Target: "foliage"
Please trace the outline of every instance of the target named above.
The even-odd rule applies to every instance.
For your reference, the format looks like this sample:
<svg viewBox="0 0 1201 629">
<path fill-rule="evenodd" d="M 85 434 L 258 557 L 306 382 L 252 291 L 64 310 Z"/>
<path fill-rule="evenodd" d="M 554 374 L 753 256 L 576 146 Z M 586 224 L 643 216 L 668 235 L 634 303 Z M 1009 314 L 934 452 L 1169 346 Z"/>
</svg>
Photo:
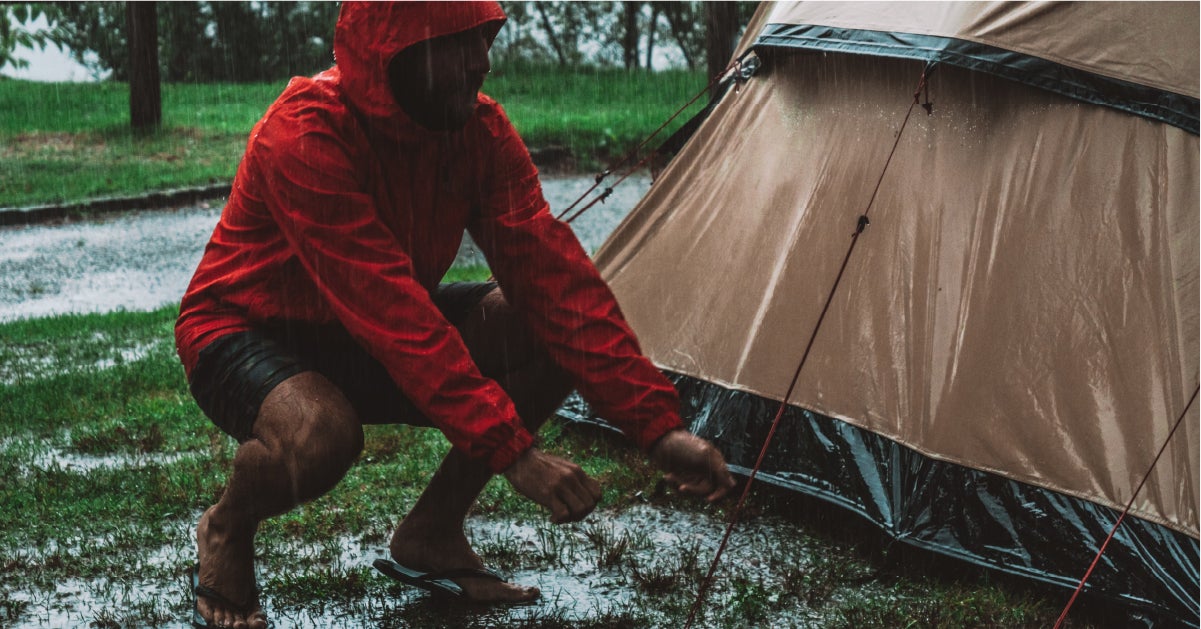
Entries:
<svg viewBox="0 0 1201 629">
<path fill-rule="evenodd" d="M 158 11 L 161 71 L 167 82 L 260 81 L 312 74 L 332 64 L 333 30 L 338 7 L 335 2 L 173 2 L 159 4 Z M 95 72 L 111 68 L 113 80 L 128 80 L 128 49 L 124 24 L 124 2 L 89 2 L 59 4 L 60 41 L 71 49 L 74 58 Z M 85 57 L 85 51 L 95 52 L 96 58 Z"/>
<path fill-rule="evenodd" d="M 331 2 L 189 2 L 158 3 L 158 23 L 161 75 L 166 82 L 239 82 L 275 80 L 318 72 L 332 63 L 332 42 L 339 4 Z M 705 61 L 706 9 L 702 2 L 625 2 L 509 1 L 501 2 L 509 18 L 493 48 L 494 61 L 501 64 L 522 62 L 573 67 L 590 66 L 635 68 L 670 67 L 698 68 Z M 13 56 L 14 48 L 53 45 L 69 50 L 74 58 L 98 76 L 110 70 L 112 80 L 127 81 L 129 76 L 125 2 L 58 2 L 9 5 L 6 10 L 11 19 L 0 24 L 0 66 L 24 64 Z M 745 25 L 756 3 L 739 2 L 739 22 Z M 51 26 L 40 30 L 29 25 L 44 16 Z M 8 24 L 13 19 L 22 26 L 14 28 Z"/>
<path fill-rule="evenodd" d="M 677 60 L 673 65 L 694 68 L 704 59 L 705 34 L 702 2 L 608 2 L 504 1 L 503 5 L 509 20 L 493 48 L 494 57 L 504 62 L 558 63 L 560 67 L 586 65 L 652 68 L 654 48 L 669 47 L 668 56 Z"/>
<path fill-rule="evenodd" d="M 7 67 L 23 69 L 28 67 L 28 61 L 15 57 L 13 52 L 19 47 L 45 49 L 46 45 L 51 44 L 61 47 L 52 28 L 32 28 L 32 24 L 43 18 L 51 23 L 56 13 L 56 7 L 42 3 L 27 3 L 24 4 L 0 5 L 0 69 Z"/>
</svg>

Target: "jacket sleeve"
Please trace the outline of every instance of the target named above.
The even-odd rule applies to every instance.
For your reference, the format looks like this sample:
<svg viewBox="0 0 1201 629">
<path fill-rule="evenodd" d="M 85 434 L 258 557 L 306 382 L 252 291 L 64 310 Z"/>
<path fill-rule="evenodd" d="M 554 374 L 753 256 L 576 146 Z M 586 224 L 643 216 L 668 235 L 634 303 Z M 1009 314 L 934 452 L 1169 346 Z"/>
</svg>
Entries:
<svg viewBox="0 0 1201 629">
<path fill-rule="evenodd" d="M 390 230 L 380 220 L 373 198 L 365 190 L 367 174 L 356 168 L 350 146 L 319 124 L 292 124 L 276 126 L 265 125 L 248 157 L 259 184 L 255 186 L 295 255 L 345 328 L 385 367 L 407 397 L 442 431 L 452 444 L 474 458 L 486 460 L 493 472 L 502 471 L 533 443 L 532 437 L 521 423 L 511 400 L 497 383 L 481 375 L 456 329 L 445 319 L 415 277 L 411 260 Z"/>
<path fill-rule="evenodd" d="M 573 377 L 582 396 L 605 418 L 646 451 L 665 433 L 681 426 L 678 396 L 673 386 L 643 354 L 613 295 L 569 226 L 553 217 L 539 185 L 537 172 L 524 144 L 498 107 L 491 138 L 496 144 L 490 173 L 485 174 L 486 188 L 483 205 L 468 228 L 484 254 L 507 299 L 523 317 L 556 362 Z"/>
</svg>

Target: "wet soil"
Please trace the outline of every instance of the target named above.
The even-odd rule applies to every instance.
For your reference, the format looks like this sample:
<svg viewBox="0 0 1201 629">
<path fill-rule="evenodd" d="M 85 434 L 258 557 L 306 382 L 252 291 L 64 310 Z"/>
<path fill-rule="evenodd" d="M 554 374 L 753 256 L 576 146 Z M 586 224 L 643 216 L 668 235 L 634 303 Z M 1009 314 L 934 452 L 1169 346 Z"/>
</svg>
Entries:
<svg viewBox="0 0 1201 629">
<path fill-rule="evenodd" d="M 119 309 L 148 310 L 180 300 L 220 213 L 220 201 L 166 210 L 150 210 L 60 224 L 0 228 L 0 321 L 67 313 L 102 312 Z M 636 176 L 616 187 L 611 197 L 598 204 L 571 224 L 586 249 L 593 252 L 647 191 L 651 182 L 647 176 Z M 543 179 L 544 194 L 556 215 L 567 208 L 594 184 L 592 177 L 570 176 L 550 176 Z M 482 264 L 482 257 L 467 238 L 460 252 L 460 262 Z"/>
</svg>

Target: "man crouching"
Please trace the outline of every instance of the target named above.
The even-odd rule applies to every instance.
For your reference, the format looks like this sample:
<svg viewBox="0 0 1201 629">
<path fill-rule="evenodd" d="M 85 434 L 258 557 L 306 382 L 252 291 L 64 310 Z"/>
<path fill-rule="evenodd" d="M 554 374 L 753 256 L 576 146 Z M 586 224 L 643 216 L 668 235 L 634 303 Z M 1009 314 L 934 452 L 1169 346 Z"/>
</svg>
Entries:
<svg viewBox="0 0 1201 629">
<path fill-rule="evenodd" d="M 413 585 L 485 603 L 515 603 L 537 599 L 539 590 L 508 583 L 485 569 L 463 534 L 463 519 L 490 476 L 502 473 L 515 490 L 548 509 L 554 522 L 575 522 L 594 510 L 601 487 L 574 463 L 533 448 L 533 435 L 574 386 L 600 414 L 621 428 L 681 490 L 717 501 L 734 485 L 722 457 L 709 443 L 682 430 L 675 390 L 641 352 L 610 291 L 569 228 L 551 216 L 527 150 L 498 104 L 479 91 L 490 68 L 488 51 L 505 17 L 496 3 L 344 3 L 336 28 L 334 67 L 311 78 L 294 78 L 253 130 L 230 197 L 182 303 L 175 332 L 192 393 L 207 416 L 239 442 L 225 494 L 201 517 L 197 530 L 199 562 L 193 578 L 196 626 L 266 627 L 256 592 L 252 545 L 259 523 L 332 490 L 363 448 L 363 424 L 400 422 L 438 428 L 453 445 L 424 492 L 391 537 L 390 558 L 375 563 L 383 573 Z M 465 229 L 481 247 L 497 282 L 439 284 L 454 260 Z"/>
</svg>

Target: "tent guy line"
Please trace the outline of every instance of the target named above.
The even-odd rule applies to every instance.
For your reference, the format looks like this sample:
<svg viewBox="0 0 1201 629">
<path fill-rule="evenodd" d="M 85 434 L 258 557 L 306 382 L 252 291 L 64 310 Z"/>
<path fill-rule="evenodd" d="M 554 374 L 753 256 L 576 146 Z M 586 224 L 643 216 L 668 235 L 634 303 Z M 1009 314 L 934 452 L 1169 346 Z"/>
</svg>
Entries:
<svg viewBox="0 0 1201 629">
<path fill-rule="evenodd" d="M 690 629 L 697 613 L 703 605 L 708 589 L 733 530 L 739 521 L 740 514 L 751 487 L 762 465 L 771 443 L 813 348 L 816 339 L 842 280 L 860 237 L 870 224 L 868 217 L 904 132 L 907 127 L 915 106 L 919 105 L 922 92 L 926 88 L 929 75 L 937 65 L 929 62 L 923 69 L 908 108 L 894 139 L 894 143 L 889 152 L 871 195 L 862 213 L 857 219 L 857 225 L 841 264 L 812 331 L 802 356 L 776 412 L 762 446 L 741 493 L 730 515 L 730 519 L 705 577 L 701 582 L 696 598 L 683 629 Z M 926 103 L 921 104 L 929 116 L 932 112 L 932 107 L 927 94 Z"/>
<path fill-rule="evenodd" d="M 1184 418 L 1196 400 L 1201 389 L 1199 385 L 1183 408 L 1171 430 L 1119 516 L 1113 525 L 1104 541 L 1100 546 L 1092 562 L 1081 578 L 1080 582 L 1069 599 L 1054 625 L 1054 629 L 1061 629 L 1071 609 L 1113 538 L 1117 530 L 1124 520 L 1132 507 L 1134 502 L 1177 431 L 1183 423 Z"/>
<path fill-rule="evenodd" d="M 708 84 L 698 92 L 620 160 L 595 176 L 595 183 L 581 194 L 573 203 L 561 212 L 556 218 L 570 224 L 598 202 L 602 202 L 612 194 L 614 188 L 622 183 L 656 156 L 661 148 L 662 144 L 625 172 L 621 177 L 585 206 L 564 219 L 578 205 L 595 190 L 608 176 L 628 162 L 676 118 L 719 83 L 733 79 L 740 85 L 746 78 L 743 73 L 743 54 L 710 80 Z M 721 100 L 720 95 L 714 100 Z"/>
</svg>

